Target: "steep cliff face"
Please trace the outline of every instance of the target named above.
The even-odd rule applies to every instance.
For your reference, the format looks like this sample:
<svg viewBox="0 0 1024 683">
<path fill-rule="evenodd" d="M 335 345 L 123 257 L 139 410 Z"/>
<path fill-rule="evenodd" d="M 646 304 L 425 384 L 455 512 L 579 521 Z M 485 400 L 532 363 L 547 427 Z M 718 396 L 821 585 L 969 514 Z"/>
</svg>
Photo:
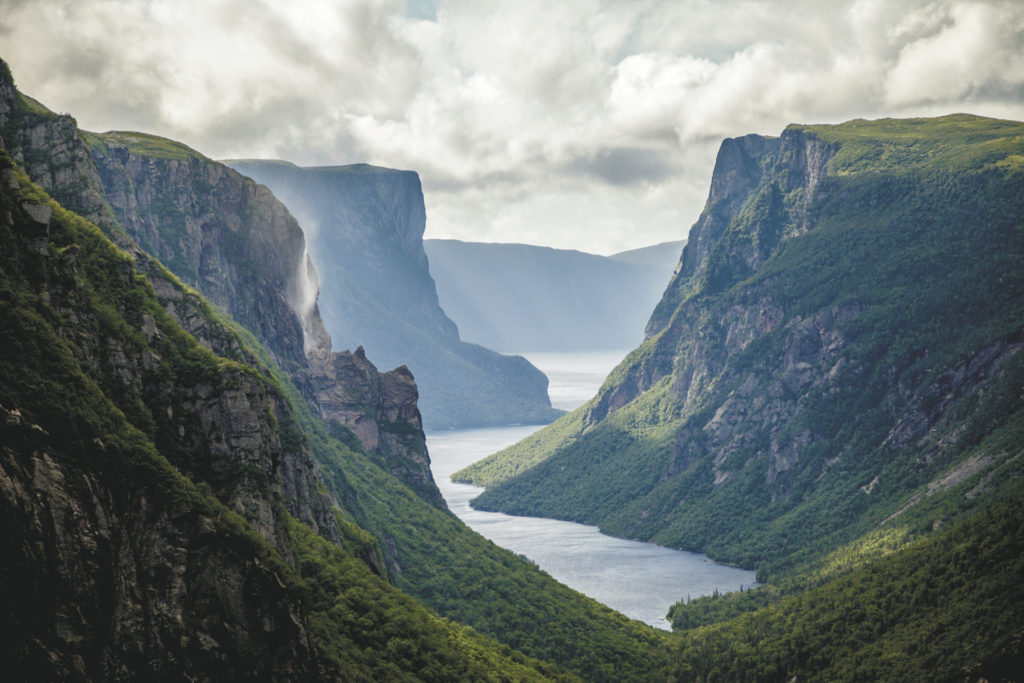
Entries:
<svg viewBox="0 0 1024 683">
<path fill-rule="evenodd" d="M 318 404 L 314 384 L 339 384 L 336 378 L 322 375 L 332 369 L 322 362 L 311 369 L 305 352 L 323 355 L 332 347 L 316 307 L 317 275 L 307 256 L 302 232 L 285 207 L 261 186 L 181 144 L 141 133 L 82 134 L 70 116 L 59 116 L 17 91 L 6 68 L 0 82 L 0 130 L 10 151 L 35 181 L 66 206 L 103 227 L 107 235 L 133 257 L 137 268 L 150 278 L 167 312 L 206 347 L 236 359 L 244 356 L 233 335 L 211 334 L 211 316 L 203 312 L 197 298 L 181 292 L 150 254 L 256 334 L 325 419 L 342 419 L 325 413 Z M 441 500 L 427 468 L 424 483 L 425 442 L 407 438 L 375 443 L 370 449 L 394 463 L 406 460 L 409 466 L 395 470 L 410 473 L 410 484 L 435 503 Z"/>
<path fill-rule="evenodd" d="M 315 281 L 309 279 L 303 232 L 284 207 L 266 190 L 223 165 L 211 161 L 184 146 L 157 137 L 134 133 L 88 134 L 106 198 L 121 226 L 135 242 L 257 335 L 287 368 L 304 365 L 304 347 L 322 342 L 310 320 L 316 297 Z"/>
<path fill-rule="evenodd" d="M 7 625 L 8 674 L 38 680 L 125 680 L 139 677 L 190 676 L 198 680 L 238 680 L 255 677 L 319 679 L 317 655 L 302 608 L 281 583 L 278 566 L 262 560 L 252 539 L 219 519 L 228 511 L 202 498 L 167 469 L 161 482 L 138 466 L 116 470 L 102 443 L 70 454 L 40 425 L 25 422 L 18 409 L 0 409 L 2 440 L 0 463 L 0 505 L 6 521 L 1 543 L 4 556 L 2 621 Z"/>
<path fill-rule="evenodd" d="M 5 623 L 22 625 L 12 645 L 27 673 L 44 677 L 117 679 L 176 672 L 240 678 L 252 675 L 318 675 L 320 664 L 298 605 L 275 575 L 283 564 L 265 555 L 270 548 L 290 559 L 287 515 L 302 519 L 334 542 L 342 539 L 331 501 L 320 493 L 310 449 L 304 442 L 282 443 L 280 425 L 294 423 L 286 403 L 257 373 L 198 348 L 163 311 L 125 257 L 82 220 L 36 197 L 5 161 L 0 201 L 4 210 L 4 348 L 0 399 L 3 425 L 2 500 L 5 520 Z M 185 471 L 206 486 L 206 495 L 176 472 Z"/>
<path fill-rule="evenodd" d="M 310 253 L 320 275 L 321 290 L 319 303 L 324 322 L 337 347 L 352 349 L 362 344 L 376 364 L 384 367 L 407 366 L 417 379 L 424 422 L 430 428 L 547 422 L 559 414 L 549 406 L 546 377 L 521 357 L 502 356 L 477 345 L 460 342 L 456 327 L 440 307 L 422 241 L 426 217 L 419 177 L 414 173 L 361 165 L 304 169 L 285 162 L 230 161 L 231 166 L 269 187 L 289 208 L 309 234 Z"/>
<path fill-rule="evenodd" d="M 596 398 L 565 422 L 462 476 L 488 485 L 503 481 L 502 462 L 525 458 L 538 465 L 518 478 L 491 488 L 476 502 L 483 507 L 596 521 L 610 531 L 713 552 L 720 557 L 768 568 L 807 545 L 822 549 L 879 524 L 937 526 L 960 510 L 1006 494 L 1020 468 L 1017 430 L 1024 401 L 1012 387 L 1021 380 L 1023 318 L 1020 210 L 1020 124 L 963 115 L 931 120 L 852 122 L 838 126 L 790 127 L 776 140 L 752 136 L 723 142 L 705 211 L 694 226 L 675 276 L 647 327 L 647 339 L 608 379 Z"/>
<path fill-rule="evenodd" d="M 432 477 L 420 413 L 417 406 L 418 392 L 411 373 L 403 366 L 382 374 L 366 357 L 362 346 L 354 352 L 316 353 L 311 358 L 317 398 L 323 414 L 337 437 L 347 442 L 345 433 L 337 429 L 337 423 L 352 431 L 368 454 L 375 457 L 386 470 L 407 484 L 423 498 L 440 508 L 447 509 L 444 501 Z"/>
</svg>

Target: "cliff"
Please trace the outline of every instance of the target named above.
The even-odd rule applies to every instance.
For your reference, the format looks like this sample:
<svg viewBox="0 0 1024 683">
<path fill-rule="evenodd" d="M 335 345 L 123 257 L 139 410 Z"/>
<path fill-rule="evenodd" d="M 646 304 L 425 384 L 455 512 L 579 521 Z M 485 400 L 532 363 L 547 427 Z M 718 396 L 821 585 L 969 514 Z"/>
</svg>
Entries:
<svg viewBox="0 0 1024 683">
<path fill-rule="evenodd" d="M 304 365 L 304 345 L 323 344 L 322 331 L 314 329 L 311 319 L 316 298 L 315 275 L 309 274 L 302 231 L 283 206 L 265 189 L 179 143 L 138 133 L 87 134 L 104 193 L 120 226 L 140 247 L 166 265 L 175 274 L 256 334 L 285 366 Z"/>
<path fill-rule="evenodd" d="M 878 525 L 915 530 L 937 528 L 1015 491 L 1022 445 L 1016 435 L 1024 405 L 1014 388 L 1022 382 L 1022 268 L 1020 123 L 957 115 L 937 119 L 856 121 L 836 126 L 791 126 L 777 139 L 749 136 L 722 143 L 704 212 L 692 229 L 675 276 L 650 319 L 644 343 L 613 372 L 592 402 L 521 444 L 461 473 L 465 479 L 490 486 L 476 502 L 481 508 L 594 522 L 611 532 L 708 552 L 718 558 L 758 567 L 768 577 L 852 540 Z"/>
<path fill-rule="evenodd" d="M 372 455 L 386 470 L 413 489 L 420 497 L 441 509 L 448 509 L 433 479 L 418 404 L 418 390 L 411 373 L 403 366 L 382 374 L 366 357 L 362 346 L 354 352 L 316 353 L 310 358 L 318 404 L 333 436 Z M 357 438 L 356 443 L 348 438 L 350 434 Z"/>
<path fill-rule="evenodd" d="M 17 105 L 20 95 L 9 85 L 5 129 L 19 158 L 25 160 L 30 177 L 79 212 L 105 226 L 107 234 L 128 250 L 156 285 L 166 307 L 186 329 L 212 349 L 207 320 L 189 310 L 180 310 L 184 298 L 150 265 L 152 253 L 179 277 L 255 333 L 315 404 L 313 384 L 338 383 L 330 376 L 313 377 L 305 352 L 327 353 L 331 343 L 318 315 L 316 273 L 308 259 L 301 228 L 268 190 L 177 142 L 139 133 L 80 134 L 72 118 L 54 115 L 36 102 L 31 108 Z M 416 473 L 411 482 L 437 505 L 441 497 L 431 482 L 425 444 L 412 441 L 407 459 Z M 406 455 L 398 441 L 369 447 L 397 462 Z M 315 373 L 329 372 L 330 366 L 319 365 Z M 414 394 L 406 413 L 416 410 Z M 349 417 L 324 415 L 342 421 Z"/>
<path fill-rule="evenodd" d="M 426 216 L 419 178 L 415 173 L 362 165 L 302 169 L 286 162 L 235 160 L 228 164 L 270 188 L 297 217 L 309 236 L 310 254 L 320 276 L 320 309 L 327 329 L 337 346 L 350 349 L 363 345 L 371 359 L 382 367 L 407 366 L 417 380 L 424 423 L 433 429 L 501 424 L 548 422 L 560 413 L 549 406 L 546 377 L 520 356 L 503 356 L 477 345 L 460 341 L 456 326 L 441 309 L 423 245 Z"/>
</svg>

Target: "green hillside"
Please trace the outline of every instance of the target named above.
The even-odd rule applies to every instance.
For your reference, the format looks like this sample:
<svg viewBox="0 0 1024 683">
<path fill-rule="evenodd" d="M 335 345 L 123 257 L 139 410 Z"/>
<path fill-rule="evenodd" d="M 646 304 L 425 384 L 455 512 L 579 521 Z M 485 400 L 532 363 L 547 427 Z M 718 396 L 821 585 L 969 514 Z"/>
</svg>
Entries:
<svg viewBox="0 0 1024 683">
<path fill-rule="evenodd" d="M 910 681 L 1017 680 L 1024 667 L 1024 563 L 1024 509 L 1018 499 L 991 508 L 960 525 L 827 584 L 787 598 L 774 605 L 716 625 L 687 631 L 677 645 L 673 676 L 680 680 L 747 680 Z M 681 617 L 687 608 L 676 606 Z"/>
<path fill-rule="evenodd" d="M 930 120 L 855 122 L 834 126 L 789 127 L 780 140 L 750 136 L 723 144 L 708 206 L 690 236 L 680 271 L 653 315 L 645 342 L 616 369 L 591 403 L 514 447 L 462 472 L 461 478 L 490 486 L 474 504 L 481 508 L 594 522 L 608 532 L 699 551 L 760 570 L 762 578 L 778 577 L 881 526 L 916 536 L 1020 490 L 1024 360 L 1018 352 L 1024 339 L 1024 173 L 1018 161 L 1024 149 L 1024 124 L 958 115 Z M 746 169 L 741 180 L 723 180 L 735 168 Z"/>
<path fill-rule="evenodd" d="M 4 534 L 2 619 L 8 639 L 8 672 L 26 679 L 136 677 L 199 674 L 224 680 L 291 674 L 307 679 L 496 679 L 542 678 L 556 671 L 434 614 L 377 576 L 342 548 L 366 535 L 342 520 L 349 540 L 331 544 L 288 515 L 270 474 L 224 462 L 219 472 L 197 471 L 164 430 L 171 410 L 187 414 L 195 391 L 229 391 L 250 379 L 272 393 L 277 383 L 257 368 L 214 356 L 183 331 L 164 312 L 146 278 L 93 226 L 50 200 L 4 157 L 0 157 L 0 207 L 8 218 L 0 224 L 0 403 L 3 407 Z M 163 623 L 154 612 L 145 624 L 132 624 L 118 586 L 135 585 L 140 592 L 163 591 L 172 603 L 176 548 L 195 528 L 203 531 L 192 538 L 182 580 L 190 593 L 177 622 Z M 255 477 L 263 490 L 246 496 L 254 506 L 269 501 L 287 536 L 274 548 L 233 505 L 218 500 L 242 478 Z M 137 353 L 147 356 L 142 387 L 109 372 L 114 365 L 130 371 Z M 144 543 L 148 556 L 136 557 L 135 572 L 117 563 L 130 558 L 135 543 Z M 146 539 L 120 536 L 137 524 L 148 528 Z M 158 376 L 175 389 L 159 396 L 144 388 L 159 386 Z M 147 319 L 161 332 L 147 341 Z M 162 640 L 166 645 L 155 650 L 146 643 Z"/>
</svg>

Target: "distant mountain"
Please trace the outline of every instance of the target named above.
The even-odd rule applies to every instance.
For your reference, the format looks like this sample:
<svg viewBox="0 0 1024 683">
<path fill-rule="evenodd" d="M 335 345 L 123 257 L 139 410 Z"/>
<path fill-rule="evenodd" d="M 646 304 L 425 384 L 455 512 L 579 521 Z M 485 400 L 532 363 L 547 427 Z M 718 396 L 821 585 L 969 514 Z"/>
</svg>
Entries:
<svg viewBox="0 0 1024 683">
<path fill-rule="evenodd" d="M 608 259 L 619 262 L 665 270 L 671 274 L 680 259 L 681 253 L 687 240 L 676 240 L 625 251 L 610 255 Z"/>
<path fill-rule="evenodd" d="M 606 257 L 577 251 L 518 244 L 477 243 L 434 239 L 424 242 L 441 305 L 459 327 L 462 338 L 505 351 L 562 351 L 631 348 L 640 342 L 648 314 L 663 293 L 682 250 L 682 242 L 669 242 Z"/>
<path fill-rule="evenodd" d="M 388 368 L 405 364 L 414 374 L 420 393 L 420 409 L 426 427 L 436 429 L 518 423 L 546 423 L 561 414 L 549 405 L 546 377 L 521 356 L 502 356 L 484 347 L 460 341 L 458 330 L 439 305 L 422 240 L 426 216 L 418 174 L 360 164 L 346 166 L 303 168 L 282 161 L 234 160 L 229 165 L 270 188 L 299 221 L 307 235 L 310 256 L 319 274 L 321 316 L 337 348 L 353 348 L 363 345 L 374 364 Z"/>
</svg>

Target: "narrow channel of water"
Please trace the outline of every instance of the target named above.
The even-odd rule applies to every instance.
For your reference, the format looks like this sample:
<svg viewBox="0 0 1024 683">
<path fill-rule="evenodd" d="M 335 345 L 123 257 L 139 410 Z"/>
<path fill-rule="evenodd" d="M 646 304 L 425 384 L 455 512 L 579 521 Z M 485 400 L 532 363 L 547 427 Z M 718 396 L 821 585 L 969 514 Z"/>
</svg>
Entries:
<svg viewBox="0 0 1024 683">
<path fill-rule="evenodd" d="M 736 590 L 755 585 L 755 573 L 715 563 L 705 556 L 607 536 L 592 526 L 535 517 L 523 517 L 473 510 L 468 502 L 484 489 L 450 481 L 451 474 L 534 433 L 540 426 L 515 426 L 430 433 L 427 438 L 433 475 L 450 509 L 468 526 L 499 545 L 527 557 L 558 580 L 635 619 L 659 628 L 670 628 L 665 616 L 671 604 L 682 598 Z M 558 408 L 573 409 L 594 395 L 607 373 L 626 352 L 524 354 L 549 376 L 551 401 Z"/>
</svg>

